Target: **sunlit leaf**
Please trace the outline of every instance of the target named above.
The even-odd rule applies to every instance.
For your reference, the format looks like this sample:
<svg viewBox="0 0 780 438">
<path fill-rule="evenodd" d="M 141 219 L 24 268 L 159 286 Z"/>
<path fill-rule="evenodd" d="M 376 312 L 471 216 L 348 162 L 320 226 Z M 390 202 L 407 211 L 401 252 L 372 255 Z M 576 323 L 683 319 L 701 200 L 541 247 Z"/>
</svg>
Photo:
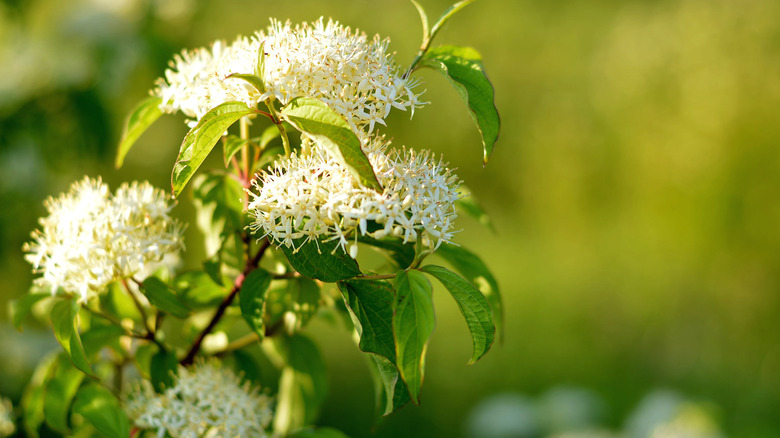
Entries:
<svg viewBox="0 0 780 438">
<path fill-rule="evenodd" d="M 26 387 L 21 401 L 21 405 L 23 413 L 21 420 L 27 436 L 38 437 L 38 430 L 44 421 L 44 403 L 45 387 L 48 382 L 54 375 L 59 354 L 49 354 L 41 359 L 38 363 L 32 376 Z"/>
<path fill-rule="evenodd" d="M 119 338 L 125 334 L 125 330 L 121 327 L 107 323 L 103 325 L 98 325 L 93 323 L 91 327 L 80 336 L 87 356 L 93 358 L 102 348 L 109 346 L 118 352 L 120 351 Z"/>
<path fill-rule="evenodd" d="M 357 262 L 346 254 L 339 246 L 339 242 L 335 240 L 327 242 L 313 240 L 303 244 L 304 238 L 294 241 L 297 251 L 285 246 L 280 247 L 294 269 L 304 276 L 326 282 L 332 282 L 352 278 L 361 273 Z"/>
<path fill-rule="evenodd" d="M 77 319 L 80 306 L 76 299 L 68 299 L 58 302 L 53 308 L 51 314 L 52 322 L 55 336 L 75 366 L 86 374 L 94 375 L 89 363 L 83 346 L 81 341 L 77 323 Z"/>
<path fill-rule="evenodd" d="M 17 330 L 22 331 L 22 325 L 26 317 L 30 312 L 35 304 L 46 298 L 51 298 L 53 295 L 46 293 L 36 293 L 32 294 L 27 294 L 17 299 L 11 301 L 9 305 L 9 309 L 12 321 L 14 326 Z"/>
<path fill-rule="evenodd" d="M 408 388 L 406 384 L 401 377 L 397 367 L 382 356 L 373 354 L 369 354 L 370 368 L 375 381 L 376 401 L 377 407 L 381 415 L 387 415 L 401 408 L 411 400 Z"/>
<path fill-rule="evenodd" d="M 180 299 L 186 306 L 192 309 L 201 309 L 213 307 L 221 302 L 224 298 L 226 294 L 225 288 L 214 282 L 210 275 L 203 271 L 188 271 L 177 276 L 173 283 Z"/>
<path fill-rule="evenodd" d="M 77 390 L 85 376 L 79 369 L 75 368 L 69 360 L 60 356 L 56 366 L 57 367 L 53 377 L 46 384 L 43 403 L 43 410 L 46 423 L 54 430 L 67 435 L 68 428 L 68 420 L 70 407 Z"/>
<path fill-rule="evenodd" d="M 273 338 L 278 349 L 284 358 L 285 365 L 282 370 L 273 425 L 275 432 L 284 435 L 314 421 L 327 394 L 327 375 L 324 361 L 316 345 L 309 339 L 299 334 L 285 339 Z"/>
<path fill-rule="evenodd" d="M 481 134 L 483 145 L 483 164 L 487 163 L 498 137 L 500 128 L 500 119 L 494 101 L 494 90 L 485 73 L 480 54 L 472 48 L 451 46 L 441 46 L 429 50 L 424 56 L 420 66 L 433 68 L 443 74 L 451 83 L 463 100 L 468 106 L 471 114 Z"/>
<path fill-rule="evenodd" d="M 229 166 L 231 158 L 244 146 L 248 144 L 249 139 L 242 139 L 239 137 L 232 135 L 228 135 L 225 139 L 223 146 L 223 155 L 225 167 Z"/>
<path fill-rule="evenodd" d="M 130 433 L 129 419 L 121 407 L 118 399 L 109 391 L 103 387 L 93 383 L 84 386 L 78 392 L 73 406 L 73 410 L 84 417 L 98 432 L 107 437 L 112 438 L 127 438 Z"/>
<path fill-rule="evenodd" d="M 490 271 L 485 263 L 475 254 L 461 246 L 449 245 L 445 244 L 440 246 L 434 254 L 440 257 L 446 261 L 472 284 L 477 287 L 486 298 L 491 307 L 496 328 L 497 337 L 501 339 L 503 335 L 503 327 L 504 321 L 502 301 L 497 281 Z"/>
<path fill-rule="evenodd" d="M 397 365 L 402 378 L 406 382 L 412 401 L 418 405 L 424 372 L 424 357 L 426 352 L 427 342 L 434 330 L 435 320 L 432 297 L 432 289 L 429 281 L 421 272 L 414 270 L 407 271 L 401 271 L 397 274 L 395 282 L 396 294 L 396 304 L 393 319 L 393 329 L 395 337 Z"/>
<path fill-rule="evenodd" d="M 190 310 L 168 286 L 156 277 L 147 277 L 144 281 L 141 287 L 142 291 L 149 301 L 149 302 L 160 310 L 168 313 L 178 318 L 185 318 L 190 314 Z"/>
<path fill-rule="evenodd" d="M 212 109 L 203 116 L 195 127 L 190 130 L 183 142 L 172 173 L 171 182 L 174 197 L 178 196 L 227 129 L 242 117 L 257 113 L 257 110 L 248 107 L 244 102 L 226 102 Z"/>
<path fill-rule="evenodd" d="M 494 323 L 491 308 L 484 295 L 470 283 L 458 275 L 442 267 L 432 265 L 428 265 L 421 268 L 422 271 L 436 277 L 452 295 L 465 319 L 472 337 L 473 345 L 473 354 L 468 364 L 476 362 L 489 350 L 493 343 L 496 329 Z"/>
<path fill-rule="evenodd" d="M 414 243 L 404 243 L 403 239 L 389 236 L 380 239 L 376 239 L 367 235 L 358 237 L 359 242 L 367 244 L 387 251 L 386 253 L 399 269 L 406 269 L 411 265 L 415 257 L 415 248 Z"/>
<path fill-rule="evenodd" d="M 382 188 L 366 155 L 362 149 L 360 141 L 346 120 L 322 101 L 313 98 L 299 97 L 290 101 L 281 111 L 281 117 L 298 130 L 305 133 L 314 139 L 353 174 L 354 177 L 367 187 L 381 192 Z"/>
<path fill-rule="evenodd" d="M 131 113 L 128 119 L 119 145 L 115 162 L 115 166 L 118 168 L 122 166 L 125 157 L 130 149 L 147 128 L 161 116 L 162 112 L 159 107 L 161 103 L 161 97 L 149 97 L 136 106 Z"/>
</svg>

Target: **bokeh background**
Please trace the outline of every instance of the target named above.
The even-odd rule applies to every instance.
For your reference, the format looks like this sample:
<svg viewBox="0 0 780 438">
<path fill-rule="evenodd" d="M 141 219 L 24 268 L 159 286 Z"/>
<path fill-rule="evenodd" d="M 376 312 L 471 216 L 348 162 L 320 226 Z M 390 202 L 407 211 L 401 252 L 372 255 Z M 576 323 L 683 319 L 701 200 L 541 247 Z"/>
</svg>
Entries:
<svg viewBox="0 0 780 438">
<path fill-rule="evenodd" d="M 506 305 L 506 339 L 477 364 L 466 367 L 471 348 L 465 324 L 446 292 L 436 292 L 437 327 L 429 346 L 422 402 L 375 423 L 371 380 L 363 359 L 344 329 L 319 322 L 308 329 L 324 349 L 332 388 L 319 424 L 338 427 L 352 436 L 408 437 L 670 436 L 780 437 L 780 31 L 780 3 L 775 0 L 565 0 L 550 2 L 523 0 L 480 0 L 452 18 L 436 42 L 472 46 L 482 52 L 504 125 L 490 164 L 482 168 L 479 136 L 457 94 L 435 72 L 422 72 L 430 104 L 414 115 L 394 113 L 386 131 L 395 142 L 442 153 L 493 218 L 494 232 L 465 217 L 456 240 L 480 254 L 497 275 Z M 43 212 L 42 201 L 84 175 L 101 176 L 114 187 L 124 180 L 147 179 L 164 188 L 186 127 L 181 117 L 163 117 L 143 136 L 120 171 L 111 166 L 126 114 L 148 91 L 175 52 L 264 28 L 270 16 L 297 22 L 330 16 L 367 33 L 390 37 L 399 64 L 413 59 L 421 34 L 417 13 L 407 0 L 298 0 L 293 2 L 249 0 L 1 0 L 0 11 L 0 308 L 27 291 L 32 277 L 20 249 Z M 12 329 L 4 312 L 0 316 L 0 393 L 17 402 L 34 363 L 55 341 L 48 329 L 30 324 L 21 335 Z M 449 0 L 420 0 L 433 18 L 449 5 Z M 193 211 L 182 201 L 177 214 L 187 218 Z M 202 249 L 189 244 L 192 264 Z"/>
</svg>

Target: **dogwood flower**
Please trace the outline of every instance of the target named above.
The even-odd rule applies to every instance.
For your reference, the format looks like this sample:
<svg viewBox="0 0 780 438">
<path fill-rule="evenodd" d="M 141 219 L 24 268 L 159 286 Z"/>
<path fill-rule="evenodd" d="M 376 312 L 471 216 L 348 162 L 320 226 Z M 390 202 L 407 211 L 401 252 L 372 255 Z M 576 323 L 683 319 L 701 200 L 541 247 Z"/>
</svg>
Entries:
<svg viewBox="0 0 780 438">
<path fill-rule="evenodd" d="M 338 240 L 340 247 L 354 258 L 357 254 L 356 238 L 360 235 L 367 235 L 378 239 L 390 235 L 402 238 L 404 243 L 417 241 L 418 234 L 424 244 L 433 251 L 443 242 L 451 242 L 456 214 L 454 203 L 460 196 L 458 191 L 459 179 L 440 161 L 436 161 L 430 152 L 418 153 L 409 149 L 387 151 L 388 143 L 382 138 L 364 139 L 364 149 L 379 181 L 383 188 L 382 192 L 367 188 L 355 180 L 349 171 L 314 143 L 308 156 L 292 155 L 289 159 L 275 163 L 275 167 L 257 176 L 254 182 L 255 191 L 248 206 L 249 213 L 254 219 L 250 227 L 252 231 L 269 237 L 277 244 L 297 249 L 296 242 L 307 242 L 313 239 Z"/>
<path fill-rule="evenodd" d="M 296 97 L 310 97 L 320 99 L 344 117 L 355 128 L 365 128 L 369 134 L 376 124 L 386 125 L 384 121 L 392 108 L 413 111 L 424 104 L 413 90 L 420 82 L 416 79 L 404 78 L 388 49 L 389 39 L 382 40 L 377 36 L 370 40 L 364 34 L 331 20 L 326 23 L 322 18 L 318 21 L 294 26 L 274 20 L 265 31 L 258 31 L 252 38 L 240 37 L 228 45 L 221 41 L 214 42 L 211 47 L 185 51 L 175 56 L 163 78 L 158 79 L 152 94 L 161 98 L 160 108 L 167 113 L 182 112 L 192 119 L 188 122 L 192 127 L 209 110 L 227 101 L 241 101 L 253 108 L 265 100 L 276 99 L 283 105 Z M 246 82 L 230 75 L 239 74 L 255 74 L 262 47 L 263 61 L 262 80 L 266 88 L 262 93 Z"/>
<path fill-rule="evenodd" d="M 72 185 L 69 192 L 44 201 L 49 215 L 39 220 L 41 228 L 32 233 L 33 241 L 24 245 L 25 257 L 42 276 L 34 280 L 38 285 L 50 288 L 54 295 L 60 287 L 66 292 L 78 294 L 83 302 L 103 289 L 112 281 L 129 277 L 155 266 L 175 260 L 182 245 L 183 227 L 168 214 L 172 206 L 162 190 L 154 188 L 148 182 L 123 184 L 112 197 L 107 185 L 99 179 L 85 178 Z"/>
<path fill-rule="evenodd" d="M 174 385 L 166 389 L 160 394 L 156 393 L 149 381 L 144 380 L 127 395 L 124 408 L 136 427 L 155 430 L 158 437 L 169 436 L 174 438 L 222 437 L 226 438 L 251 437 L 265 437 L 265 428 L 269 425 L 273 415 L 271 398 L 255 389 L 247 382 L 241 383 L 241 379 L 231 371 L 213 361 L 195 364 L 191 369 L 180 367 Z"/>
</svg>

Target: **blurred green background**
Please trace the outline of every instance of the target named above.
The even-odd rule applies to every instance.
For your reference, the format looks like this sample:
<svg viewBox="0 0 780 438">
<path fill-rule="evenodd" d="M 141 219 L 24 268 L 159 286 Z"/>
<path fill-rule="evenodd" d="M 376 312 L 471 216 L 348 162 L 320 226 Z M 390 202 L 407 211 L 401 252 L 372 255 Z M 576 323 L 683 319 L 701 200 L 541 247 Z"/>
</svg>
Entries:
<svg viewBox="0 0 780 438">
<path fill-rule="evenodd" d="M 447 293 L 437 292 L 438 325 L 430 343 L 422 401 L 374 425 L 372 384 L 363 359 L 345 330 L 322 323 L 309 327 L 326 354 L 332 389 L 320 421 L 358 437 L 374 433 L 380 437 L 539 436 L 566 431 L 550 425 L 499 435 L 477 426 L 480 400 L 503 393 L 503 408 L 485 408 L 501 419 L 518 420 L 522 403 L 542 405 L 564 387 L 592 411 L 588 428 L 624 430 L 645 396 L 673 397 L 665 388 L 696 404 L 725 436 L 780 437 L 780 89 L 780 3 L 775 0 L 581 1 L 480 0 L 451 19 L 436 43 L 474 46 L 483 54 L 504 126 L 490 164 L 482 168 L 479 136 L 457 94 L 434 72 L 422 72 L 429 104 L 413 116 L 396 112 L 387 123 L 395 144 L 430 149 L 443 154 L 494 219 L 495 233 L 464 217 L 456 240 L 480 254 L 497 275 L 506 305 L 506 339 L 477 364 L 466 367 L 471 348 L 465 324 Z M 148 91 L 175 52 L 262 29 L 271 17 L 299 22 L 328 16 L 369 33 L 390 37 L 399 64 L 409 64 L 422 34 L 415 9 L 407 0 L 299 0 L 292 2 L 249 0 L 1 0 L 0 13 L 0 306 L 25 293 L 32 277 L 20 249 L 43 212 L 42 199 L 60 192 L 85 174 L 100 175 L 114 187 L 122 180 L 145 179 L 165 188 L 185 127 L 182 117 L 164 117 L 144 135 L 120 171 L 111 165 L 126 114 Z M 50 331 L 30 325 L 22 336 L 11 329 L 4 314 L 0 318 L 0 392 L 16 401 L 37 357 L 55 343 Z M 420 0 L 433 18 L 449 5 L 449 0 Z M 186 199 L 176 210 L 185 218 L 193 212 Z M 189 243 L 193 257 L 202 249 Z"/>
</svg>

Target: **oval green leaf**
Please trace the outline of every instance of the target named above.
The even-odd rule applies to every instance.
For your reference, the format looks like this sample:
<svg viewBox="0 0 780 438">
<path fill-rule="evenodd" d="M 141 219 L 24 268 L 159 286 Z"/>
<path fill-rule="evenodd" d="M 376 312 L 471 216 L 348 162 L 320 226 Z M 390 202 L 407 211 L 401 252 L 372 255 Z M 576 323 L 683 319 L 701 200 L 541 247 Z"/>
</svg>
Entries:
<svg viewBox="0 0 780 438">
<path fill-rule="evenodd" d="M 190 130 L 182 143 L 178 157 L 174 166 L 171 178 L 172 189 L 174 197 L 178 196 L 222 136 L 228 128 L 242 117 L 252 114 L 256 114 L 257 110 L 248 107 L 244 102 L 226 102 L 212 109 L 203 116 L 195 127 Z"/>
<path fill-rule="evenodd" d="M 281 111 L 281 117 L 298 130 L 310 136 L 350 171 L 357 180 L 367 187 L 381 192 L 382 188 L 366 155 L 362 149 L 360 140 L 352 130 L 348 122 L 340 115 L 323 102 L 313 98 L 299 97 L 290 101 Z"/>
<path fill-rule="evenodd" d="M 396 294 L 395 309 L 393 317 L 393 328 L 395 340 L 397 363 L 401 376 L 406 383 L 412 400 L 415 404 L 419 404 L 419 399 L 424 373 L 424 358 L 427 346 L 427 342 L 433 332 L 435 324 L 431 284 L 421 272 L 414 270 L 409 271 L 400 271 L 397 275 L 395 281 Z"/>
<path fill-rule="evenodd" d="M 149 302 L 160 310 L 170 314 L 178 318 L 186 318 L 190 313 L 190 309 L 170 290 L 166 284 L 156 277 L 147 277 L 144 281 L 141 287 L 142 292 L 148 298 Z"/>
<path fill-rule="evenodd" d="M 129 419 L 121 407 L 118 399 L 108 390 L 96 384 L 92 383 L 84 386 L 77 393 L 73 407 L 73 411 L 81 415 L 100 433 L 104 436 L 111 438 L 125 438 L 129 436 L 130 432 Z"/>
<path fill-rule="evenodd" d="M 118 149 L 115 164 L 116 168 L 120 168 L 126 155 L 137 140 L 145 130 L 163 114 L 159 107 L 162 101 L 160 97 L 149 97 L 135 107 L 128 118 Z"/>
<path fill-rule="evenodd" d="M 303 244 L 304 238 L 293 241 L 297 250 L 284 246 L 280 247 L 294 269 L 304 276 L 326 282 L 334 282 L 355 277 L 361 273 L 357 262 L 346 254 L 338 245 L 338 241 L 325 242 L 313 240 Z"/>
<path fill-rule="evenodd" d="M 174 386 L 175 377 L 178 373 L 178 360 L 175 352 L 164 350 L 158 350 L 152 357 L 150 363 L 150 378 L 152 385 L 156 392 L 161 393 L 167 388 Z"/>
<path fill-rule="evenodd" d="M 502 301 L 497 281 L 490 271 L 485 263 L 476 255 L 463 247 L 452 245 L 441 245 L 434 254 L 440 257 L 446 261 L 480 291 L 486 298 L 491 307 L 496 328 L 497 335 L 500 341 L 503 336 L 503 327 L 504 321 Z"/>
<path fill-rule="evenodd" d="M 471 114 L 481 134 L 483 145 L 483 164 L 487 163 L 498 137 L 500 128 L 500 119 L 494 101 L 494 90 L 485 73 L 480 54 L 472 48 L 451 46 L 442 46 L 429 50 L 424 56 L 420 66 L 433 68 L 443 74 L 451 83 L 463 100 L 468 106 Z"/>
<path fill-rule="evenodd" d="M 77 319 L 80 305 L 75 298 L 59 301 L 53 308 L 51 314 L 53 327 L 55 336 L 73 363 L 78 369 L 91 376 L 95 376 L 88 361 L 88 360 L 78 332 Z"/>
<path fill-rule="evenodd" d="M 359 336 L 359 348 L 365 352 L 381 355 L 394 364 L 396 360 L 394 334 L 393 329 L 393 306 L 395 298 L 395 292 L 390 282 L 378 280 L 348 280 L 337 283 Z"/>
<path fill-rule="evenodd" d="M 435 277 L 445 286 L 455 300 L 467 323 L 473 341 L 473 354 L 468 364 L 476 362 L 491 348 L 495 335 L 495 326 L 490 306 L 485 297 L 476 287 L 455 273 L 443 267 L 432 265 L 428 265 L 421 268 L 422 271 Z"/>
</svg>

